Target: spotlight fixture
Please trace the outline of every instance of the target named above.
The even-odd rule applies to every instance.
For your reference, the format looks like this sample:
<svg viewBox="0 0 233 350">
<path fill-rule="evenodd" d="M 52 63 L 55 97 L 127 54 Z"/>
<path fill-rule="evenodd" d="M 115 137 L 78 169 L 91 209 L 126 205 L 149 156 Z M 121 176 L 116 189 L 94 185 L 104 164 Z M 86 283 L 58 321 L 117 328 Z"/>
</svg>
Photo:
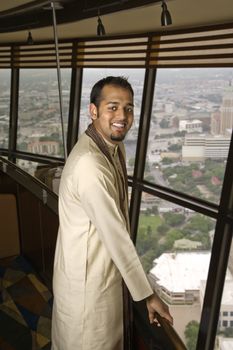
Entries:
<svg viewBox="0 0 233 350">
<path fill-rule="evenodd" d="M 97 22 L 98 20 L 97 27 L 97 35 L 100 36 L 104 36 L 106 34 L 104 26 L 100 17 L 99 10 L 98 12 L 98 17 Z"/>
<path fill-rule="evenodd" d="M 167 6 L 164 0 L 162 2 L 161 8 L 162 7 L 161 21 L 161 25 L 163 26 L 167 26 L 173 23 L 172 22 L 171 16 L 167 8 Z"/>
<path fill-rule="evenodd" d="M 30 31 L 28 32 L 27 45 L 33 45 L 34 44 L 34 40 L 33 40 L 31 32 Z"/>
</svg>

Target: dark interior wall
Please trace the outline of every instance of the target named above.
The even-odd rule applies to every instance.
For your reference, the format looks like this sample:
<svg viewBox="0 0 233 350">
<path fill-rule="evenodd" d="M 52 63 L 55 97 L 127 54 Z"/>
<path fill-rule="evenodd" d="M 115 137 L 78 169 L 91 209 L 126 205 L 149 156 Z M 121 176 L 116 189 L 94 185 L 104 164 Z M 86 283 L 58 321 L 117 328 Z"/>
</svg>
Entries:
<svg viewBox="0 0 233 350">
<path fill-rule="evenodd" d="M 5 237 L 7 236 L 2 233 L 5 232 L 12 231 L 11 235 L 14 233 L 14 239 L 10 238 L 9 233 L 8 236 L 10 239 L 8 243 L 10 255 L 8 254 L 6 249 L 3 249 L 5 256 L 16 255 L 21 254 L 30 261 L 37 272 L 38 272 L 49 287 L 51 287 L 53 264 L 58 225 L 58 216 L 45 204 L 32 193 L 23 186 L 18 184 L 6 174 L 0 172 L 0 211 L 3 206 L 5 211 L 1 211 L 0 217 L 1 223 L 1 232 L 0 236 Z M 14 211 L 14 216 L 10 215 L 5 215 L 11 205 L 11 210 Z M 9 205 L 6 199 L 11 197 L 11 202 Z M 18 250 L 16 250 L 17 244 L 18 241 Z M 14 232 L 13 231 L 11 227 L 14 227 Z M 11 251 L 15 253 L 13 255 Z"/>
<path fill-rule="evenodd" d="M 19 255 L 20 251 L 18 221 L 16 198 L 15 194 L 0 193 L 0 258 L 3 258 L 11 256 Z"/>
</svg>

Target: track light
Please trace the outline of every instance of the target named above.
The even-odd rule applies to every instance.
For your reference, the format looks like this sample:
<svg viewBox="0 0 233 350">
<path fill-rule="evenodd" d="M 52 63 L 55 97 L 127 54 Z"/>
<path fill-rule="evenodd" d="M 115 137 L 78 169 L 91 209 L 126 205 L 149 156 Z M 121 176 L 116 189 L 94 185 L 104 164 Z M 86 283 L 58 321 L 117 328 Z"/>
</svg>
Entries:
<svg viewBox="0 0 233 350">
<path fill-rule="evenodd" d="M 167 6 L 164 0 L 162 2 L 161 8 L 162 7 L 161 21 L 161 25 L 163 26 L 167 26 L 173 23 L 172 22 L 171 16 L 167 8 Z"/>
<path fill-rule="evenodd" d="M 97 35 L 100 36 L 104 36 L 106 34 L 105 29 L 99 14 L 99 10 L 98 12 L 98 18 L 97 22 L 98 20 L 97 27 Z"/>
<path fill-rule="evenodd" d="M 30 31 L 28 32 L 27 45 L 33 45 L 34 44 L 34 40 L 33 40 L 31 32 Z"/>
</svg>

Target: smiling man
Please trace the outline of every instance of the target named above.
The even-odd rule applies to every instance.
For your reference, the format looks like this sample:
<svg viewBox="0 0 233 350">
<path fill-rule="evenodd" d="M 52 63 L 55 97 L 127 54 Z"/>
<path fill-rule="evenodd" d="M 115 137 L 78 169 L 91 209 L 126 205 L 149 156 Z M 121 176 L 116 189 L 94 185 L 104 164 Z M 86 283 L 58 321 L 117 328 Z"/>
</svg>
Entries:
<svg viewBox="0 0 233 350">
<path fill-rule="evenodd" d="M 101 135 L 105 140 L 113 144 L 117 144 L 125 138 L 127 131 L 131 128 L 133 121 L 134 117 L 133 108 L 133 93 L 131 90 L 112 85 L 106 85 L 102 88 L 101 97 L 99 98 L 95 96 L 96 92 L 94 87 L 91 95 L 91 99 L 90 112 L 93 122 L 95 128 Z"/>
<path fill-rule="evenodd" d="M 123 350 L 124 339 L 123 328 L 123 313 L 122 280 L 135 301 L 146 299 L 149 319 L 153 322 L 156 311 L 172 323 L 172 319 L 167 306 L 153 291 L 148 281 L 130 237 L 128 210 L 127 179 L 123 141 L 133 122 L 133 90 L 127 79 L 120 77 L 114 77 L 110 76 L 97 82 L 92 89 L 91 93 L 90 114 L 93 121 L 74 147 L 68 158 L 62 174 L 59 192 L 59 217 L 60 225 L 57 240 L 54 268 L 53 284 L 54 300 L 52 326 L 52 350 Z"/>
</svg>

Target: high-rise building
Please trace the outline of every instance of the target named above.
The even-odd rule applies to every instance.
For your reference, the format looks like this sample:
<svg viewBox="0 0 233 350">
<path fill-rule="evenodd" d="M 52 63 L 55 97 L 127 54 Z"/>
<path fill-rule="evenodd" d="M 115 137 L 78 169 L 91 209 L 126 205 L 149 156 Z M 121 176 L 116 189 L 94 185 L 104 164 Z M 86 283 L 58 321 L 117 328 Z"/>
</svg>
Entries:
<svg viewBox="0 0 233 350">
<path fill-rule="evenodd" d="M 233 87 L 231 83 L 225 94 L 223 97 L 223 101 L 222 105 L 220 109 L 221 114 L 220 129 L 220 133 L 223 134 L 227 134 L 233 127 Z"/>
<path fill-rule="evenodd" d="M 211 114 L 211 134 L 214 135 L 219 135 L 220 133 L 221 116 L 221 115 L 220 111 L 216 111 Z"/>
</svg>

